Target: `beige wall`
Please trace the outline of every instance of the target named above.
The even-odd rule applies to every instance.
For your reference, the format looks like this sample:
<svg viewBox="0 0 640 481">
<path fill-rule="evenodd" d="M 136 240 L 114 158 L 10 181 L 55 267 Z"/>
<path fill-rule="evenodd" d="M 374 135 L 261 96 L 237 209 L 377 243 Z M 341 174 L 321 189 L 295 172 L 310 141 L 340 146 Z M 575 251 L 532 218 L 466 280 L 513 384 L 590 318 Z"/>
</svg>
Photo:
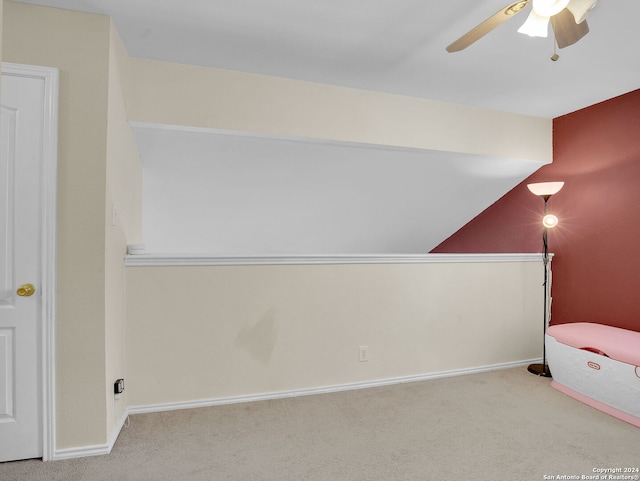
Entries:
<svg viewBox="0 0 640 481">
<path fill-rule="evenodd" d="M 110 22 L 107 17 L 4 1 L 3 61 L 54 67 L 60 69 L 58 181 L 56 356 L 56 439 L 57 449 L 106 443 L 105 362 L 105 171 Z"/>
<path fill-rule="evenodd" d="M 151 267 L 127 267 L 128 304 L 127 349 L 128 402 L 133 406 L 186 402 L 362 382 L 527 360 L 541 357 L 542 327 L 540 322 L 542 270 L 540 262 L 481 263 L 425 264 Z M 369 345 L 370 362 L 358 362 L 358 346 Z"/>
<path fill-rule="evenodd" d="M 552 160 L 552 120 L 428 100 L 253 74 L 138 59 L 132 59 L 132 87 L 129 112 L 129 120 L 155 123 L 243 131 L 275 135 L 437 150 L 548 162 Z"/>
<path fill-rule="evenodd" d="M 60 69 L 58 225 L 58 289 L 56 321 L 56 449 L 106 444 L 117 432 L 117 428 L 126 408 L 126 398 L 114 399 L 113 381 L 125 375 L 125 295 L 123 258 L 126 253 L 126 244 L 140 241 L 141 209 L 141 167 L 134 138 L 127 120 L 123 91 L 129 59 L 114 27 L 108 17 L 9 2 L 5 3 L 5 61 L 50 66 Z M 113 221 L 113 208 L 117 211 L 116 226 Z"/>
<path fill-rule="evenodd" d="M 113 392 L 113 383 L 120 378 L 126 378 L 125 351 L 126 342 L 125 331 L 125 302 L 126 298 L 123 259 L 126 253 L 127 244 L 140 242 L 141 215 L 142 173 L 141 163 L 131 128 L 127 122 L 126 109 L 123 92 L 129 60 L 115 27 L 112 22 L 110 32 L 109 84 L 107 136 L 105 224 L 105 330 L 106 380 L 107 431 L 112 436 L 118 432 L 118 428 L 126 409 L 126 400 L 127 390 L 116 398 Z"/>
</svg>

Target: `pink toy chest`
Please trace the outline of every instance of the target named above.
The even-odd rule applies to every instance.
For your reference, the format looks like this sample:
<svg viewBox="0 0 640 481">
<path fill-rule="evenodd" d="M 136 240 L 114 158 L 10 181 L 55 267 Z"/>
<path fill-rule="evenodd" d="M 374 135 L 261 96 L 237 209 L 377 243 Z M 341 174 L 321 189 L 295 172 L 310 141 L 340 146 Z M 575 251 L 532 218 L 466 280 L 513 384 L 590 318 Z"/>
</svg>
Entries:
<svg viewBox="0 0 640 481">
<path fill-rule="evenodd" d="M 589 405 L 634 425 L 640 427 L 640 332 L 592 323 L 582 322 L 549 326 L 546 332 L 545 339 L 548 364 L 553 377 L 552 386 L 562 392 Z"/>
</svg>

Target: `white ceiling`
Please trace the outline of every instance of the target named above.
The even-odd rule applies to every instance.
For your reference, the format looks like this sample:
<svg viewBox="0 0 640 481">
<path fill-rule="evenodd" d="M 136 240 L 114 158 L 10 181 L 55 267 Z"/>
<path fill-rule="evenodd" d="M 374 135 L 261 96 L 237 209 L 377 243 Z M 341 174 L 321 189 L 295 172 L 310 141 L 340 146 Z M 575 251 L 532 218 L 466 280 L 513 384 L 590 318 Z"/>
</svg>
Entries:
<svg viewBox="0 0 640 481">
<path fill-rule="evenodd" d="M 591 32 L 576 44 L 560 51 L 560 60 L 552 62 L 553 40 L 529 37 L 517 33 L 531 6 L 462 52 L 446 53 L 445 47 L 479 23 L 506 6 L 510 0 L 370 0 L 364 1 L 334 0 L 18 0 L 23 2 L 111 15 L 130 56 L 277 76 L 431 99 L 548 118 L 554 118 L 640 88 L 640 40 L 636 26 L 640 17 L 640 0 L 601 0 L 588 20 Z M 423 152 L 424 162 L 411 173 L 394 168 L 384 174 L 392 184 L 419 179 L 411 192 L 385 200 L 387 218 L 379 217 L 379 225 L 398 235 L 394 240 L 375 232 L 375 219 L 361 233 L 361 242 L 354 236 L 348 252 L 409 253 L 429 251 L 538 168 L 535 164 L 519 165 L 519 172 L 510 172 L 500 159 L 473 160 L 479 171 L 459 167 L 472 165 L 453 154 Z M 141 157 L 146 166 L 169 165 L 171 155 L 178 161 L 186 151 L 194 163 L 203 163 L 227 141 L 219 135 L 197 141 L 201 149 L 193 149 L 194 137 L 186 132 L 135 128 Z M 375 196 L 365 187 L 380 180 L 367 173 L 351 184 L 375 206 Z M 354 161 L 353 147 L 334 145 L 329 158 L 348 164 Z M 279 152 L 271 157 L 285 162 L 313 152 L 307 148 L 307 154 Z M 396 163 L 415 157 L 416 153 L 388 152 Z M 350 223 L 345 219 L 339 232 L 333 219 L 325 225 L 340 237 Z M 280 247 L 285 255 L 297 251 L 295 246 Z M 310 247 L 303 253 L 316 254 L 322 248 Z M 393 224 L 397 218 L 407 218 L 406 225 Z M 457 192 L 442 202 L 442 192 Z M 323 253 L 340 254 L 338 246 Z M 270 247 L 268 254 L 278 250 L 278 245 Z M 243 251 L 257 253 L 248 245 Z M 341 206 L 346 211 L 357 206 Z"/>
<path fill-rule="evenodd" d="M 328 0 L 27 0 L 32 3 L 106 14 L 113 18 L 129 54 L 133 56 L 279 76 L 465 104 L 550 118 L 559 116 L 630 91 L 640 88 L 640 41 L 637 28 L 640 12 L 640 0 L 601 0 L 589 19 L 590 33 L 576 44 L 560 51 L 560 60 L 552 63 L 553 44 L 551 39 L 531 38 L 516 32 L 531 6 L 462 52 L 446 53 L 445 46 L 508 4 L 511 0 L 370 0 L 364 1 Z"/>
</svg>

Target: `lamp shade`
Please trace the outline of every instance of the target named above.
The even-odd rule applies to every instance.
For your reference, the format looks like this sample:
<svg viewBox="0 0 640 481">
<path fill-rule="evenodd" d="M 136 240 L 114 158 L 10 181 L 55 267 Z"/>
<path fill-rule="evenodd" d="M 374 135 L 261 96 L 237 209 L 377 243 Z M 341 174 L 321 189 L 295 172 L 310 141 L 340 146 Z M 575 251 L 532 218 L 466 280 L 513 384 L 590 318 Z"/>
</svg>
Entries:
<svg viewBox="0 0 640 481">
<path fill-rule="evenodd" d="M 573 15 L 577 24 L 581 23 L 584 21 L 597 5 L 597 0 L 571 0 L 567 8 Z"/>
<path fill-rule="evenodd" d="M 560 181 L 551 182 L 533 183 L 527 185 L 528 189 L 534 194 L 540 196 L 550 196 L 555 194 L 560 191 L 564 184 L 565 183 Z"/>
<path fill-rule="evenodd" d="M 548 37 L 549 16 L 541 16 L 532 10 L 526 20 L 518 30 L 519 33 L 525 34 L 532 37 Z"/>
</svg>

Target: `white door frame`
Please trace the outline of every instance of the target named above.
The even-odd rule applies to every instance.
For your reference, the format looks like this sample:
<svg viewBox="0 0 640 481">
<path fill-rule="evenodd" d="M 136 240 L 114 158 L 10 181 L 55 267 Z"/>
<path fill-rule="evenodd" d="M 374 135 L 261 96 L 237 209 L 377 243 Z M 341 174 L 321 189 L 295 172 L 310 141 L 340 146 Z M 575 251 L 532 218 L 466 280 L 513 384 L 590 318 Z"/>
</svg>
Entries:
<svg viewBox="0 0 640 481">
<path fill-rule="evenodd" d="M 43 461 L 54 460 L 55 452 L 55 313 L 56 289 L 56 228 L 58 121 L 58 103 L 59 71 L 54 68 L 17 64 L 2 62 L 1 67 L 2 75 L 40 79 L 44 81 L 43 135 L 42 170 L 42 211 L 41 240 L 41 270 L 42 276 L 41 299 L 42 305 L 40 321 L 42 362 L 42 433 Z"/>
</svg>

